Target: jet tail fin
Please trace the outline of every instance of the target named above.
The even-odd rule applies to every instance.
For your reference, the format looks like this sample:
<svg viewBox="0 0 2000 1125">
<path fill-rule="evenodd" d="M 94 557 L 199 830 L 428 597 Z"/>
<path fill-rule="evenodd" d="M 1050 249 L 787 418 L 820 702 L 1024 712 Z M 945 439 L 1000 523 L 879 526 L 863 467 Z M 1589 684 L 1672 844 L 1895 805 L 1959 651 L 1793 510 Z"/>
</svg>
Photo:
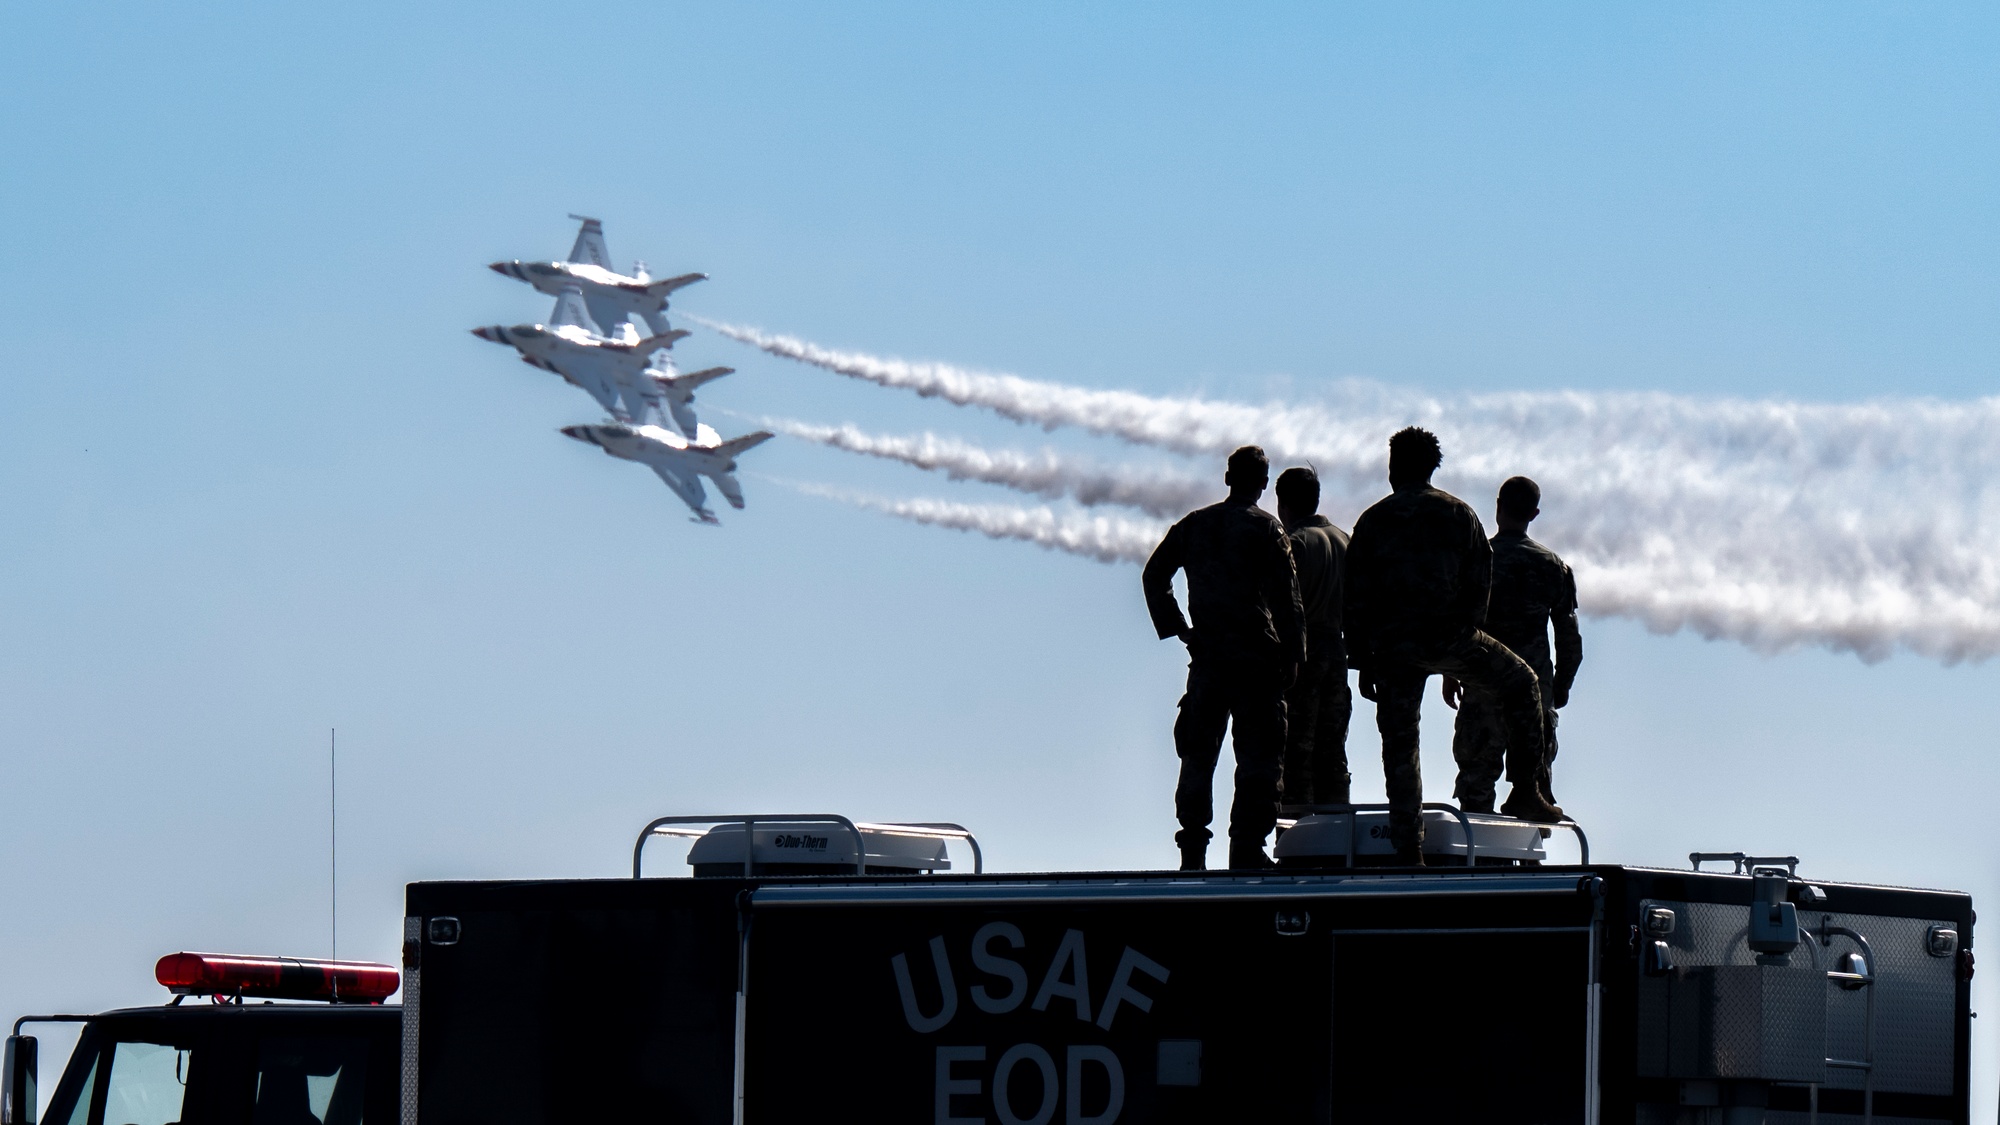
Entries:
<svg viewBox="0 0 2000 1125">
<path fill-rule="evenodd" d="M 582 224 L 568 260 L 573 263 L 593 264 L 608 270 L 612 269 L 601 223 L 598 219 L 572 214 L 571 218 L 580 220 Z"/>
<path fill-rule="evenodd" d="M 653 297 L 664 298 L 681 288 L 706 279 L 708 275 L 696 272 L 648 283 L 645 288 L 648 295 Z"/>
<path fill-rule="evenodd" d="M 745 506 L 745 499 L 740 482 L 733 474 L 723 474 L 713 478 L 718 490 L 733 509 L 742 510 Z"/>
<path fill-rule="evenodd" d="M 596 335 L 602 335 L 602 330 L 590 314 L 580 288 L 576 286 L 565 286 L 557 299 L 550 318 L 550 326 L 581 326 Z"/>
</svg>

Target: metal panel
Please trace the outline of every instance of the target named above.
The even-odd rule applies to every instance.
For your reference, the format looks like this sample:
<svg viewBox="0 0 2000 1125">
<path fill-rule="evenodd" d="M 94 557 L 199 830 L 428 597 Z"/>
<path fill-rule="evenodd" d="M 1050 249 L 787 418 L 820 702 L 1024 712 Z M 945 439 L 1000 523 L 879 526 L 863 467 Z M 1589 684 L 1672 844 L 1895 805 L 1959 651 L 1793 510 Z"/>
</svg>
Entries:
<svg viewBox="0 0 2000 1125">
<path fill-rule="evenodd" d="M 403 1011 L 401 1025 L 400 1125 L 417 1125 L 419 1106 L 419 1073 L 418 1069 L 421 985 L 421 972 L 418 964 L 412 963 L 405 967 L 403 978 Z M 419 917 L 405 917 L 404 938 L 406 947 L 421 941 L 423 920 Z"/>
<path fill-rule="evenodd" d="M 1801 927 L 1813 935 L 1830 925 L 1849 927 L 1867 936 L 1876 956 L 1873 1088 L 1936 1095 L 1952 1094 L 1956 998 L 1955 959 L 1929 955 L 1926 933 L 1944 920 L 1802 911 Z M 1642 977 L 1638 983 L 1638 1068 L 1642 1076 L 1708 1076 L 1683 1072 L 1681 1061 L 1700 1051 L 1698 1012 L 1678 1002 L 1679 978 L 1692 969 L 1755 968 L 1755 954 L 1747 947 L 1748 910 L 1746 906 L 1647 900 L 1642 906 L 1666 906 L 1676 913 L 1675 931 L 1666 937 L 1677 969 L 1672 977 Z M 1823 983 L 1824 1054 L 1837 1058 L 1866 1058 L 1866 991 L 1850 991 Z M 1837 936 L 1829 947 L 1810 936 L 1791 954 L 1788 972 L 1826 973 L 1855 945 Z M 1834 1069 L 1824 1074 L 1826 1087 L 1861 1090 L 1867 1077 L 1860 1070 Z M 1767 1001 L 1777 999 L 1782 1006 L 1810 1005 L 1802 995 L 1759 993 Z M 1718 1012 L 1728 1019 L 1739 1015 L 1738 1010 L 1726 1007 Z"/>
<path fill-rule="evenodd" d="M 1932 925 L 1952 925 L 1943 920 L 1813 912 L 1800 920 L 1816 932 L 1829 922 L 1866 934 L 1877 960 L 1874 1037 L 1874 1088 L 1926 1094 L 1951 1095 L 1955 1052 L 1956 958 L 1931 956 L 1927 950 L 1927 932 Z M 1829 986 L 1828 1018 L 1829 1054 L 1841 1058 L 1862 1058 L 1866 995 Z M 1860 1089 L 1864 1078 L 1857 1070 L 1829 1074 L 1830 1087 Z M 1818 950 L 1824 968 L 1832 968 L 1834 959 L 1855 947 L 1837 937 L 1831 947 Z"/>
<path fill-rule="evenodd" d="M 1824 977 L 1809 969 L 1752 965 L 1748 966 L 1678 966 L 1670 975 L 1647 979 L 1641 993 L 1639 1071 L 1643 1076 L 1691 1079 L 1755 1079 L 1792 1082 L 1822 1082 L 1825 1077 Z"/>
<path fill-rule="evenodd" d="M 1809 969 L 1768 966 L 1720 966 L 1693 970 L 1686 981 L 1701 988 L 1694 1000 L 1701 1006 L 1707 1033 L 1701 1077 L 1754 1078 L 1774 1081 L 1823 1082 L 1825 1077 L 1825 977 Z"/>
</svg>

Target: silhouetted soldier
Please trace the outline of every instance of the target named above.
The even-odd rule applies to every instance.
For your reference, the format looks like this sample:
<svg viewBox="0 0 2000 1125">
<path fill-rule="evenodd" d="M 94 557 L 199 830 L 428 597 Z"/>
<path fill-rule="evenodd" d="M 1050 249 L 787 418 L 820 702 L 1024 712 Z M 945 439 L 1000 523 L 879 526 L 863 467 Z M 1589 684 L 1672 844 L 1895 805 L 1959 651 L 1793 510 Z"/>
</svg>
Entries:
<svg viewBox="0 0 2000 1125">
<path fill-rule="evenodd" d="M 1180 829 L 1176 837 L 1184 870 L 1203 869 L 1213 814 L 1211 789 L 1225 726 L 1232 724 L 1236 762 L 1234 803 L 1231 810 L 1229 864 L 1233 869 L 1270 866 L 1263 844 L 1275 824 L 1286 723 L 1283 696 L 1305 655 L 1300 596 L 1288 542 L 1279 521 L 1255 505 L 1268 482 L 1268 460 L 1260 448 L 1246 445 L 1230 455 L 1226 477 L 1229 499 L 1191 513 L 1170 528 L 1144 568 L 1142 583 L 1158 637 L 1181 637 L 1190 653 L 1189 675 L 1175 728 L 1176 749 L 1182 764 L 1175 800 Z M 1175 571 L 1187 571 L 1192 629 L 1183 616 L 1170 585 Z"/>
<path fill-rule="evenodd" d="M 1346 628 L 1363 696 L 1376 702 L 1389 802 L 1391 836 L 1401 862 L 1422 863 L 1421 777 L 1418 732 L 1423 685 L 1429 673 L 1448 674 L 1497 700 L 1510 745 L 1530 749 L 1521 762 L 1540 762 L 1543 712 L 1535 675 L 1525 662 L 1483 631 L 1491 576 L 1491 550 L 1477 515 L 1465 503 L 1429 485 L 1430 477 L 1443 458 L 1435 435 L 1412 426 L 1391 437 L 1389 476 L 1394 492 L 1365 511 L 1354 527 L 1348 555 Z M 1509 777 L 1515 783 L 1503 813 L 1543 822 L 1560 821 L 1562 813 L 1537 792 L 1534 765 Z"/>
<path fill-rule="evenodd" d="M 1312 468 L 1293 467 L 1280 474 L 1275 487 L 1279 520 L 1286 527 L 1299 583 L 1307 640 L 1307 658 L 1287 699 L 1287 743 L 1283 767 L 1282 796 L 1284 805 L 1345 804 L 1351 799 L 1346 743 L 1352 708 L 1345 646 L 1342 638 L 1343 582 L 1348 535 L 1318 513 L 1320 481 Z"/>
<path fill-rule="evenodd" d="M 1497 534 L 1491 539 L 1493 576 L 1485 630 L 1523 659 L 1535 671 L 1544 694 L 1544 756 L 1537 766 L 1540 792 L 1553 802 L 1550 768 L 1557 751 L 1556 710 L 1566 705 L 1582 656 L 1574 575 L 1556 554 L 1527 535 L 1528 526 L 1539 514 L 1540 488 L 1534 481 L 1517 475 L 1501 485 L 1496 502 Z M 1448 675 L 1443 682 L 1446 704 L 1459 708 L 1452 747 L 1459 769 L 1454 796 L 1466 811 L 1492 811 L 1495 799 L 1495 783 L 1512 757 L 1497 705 L 1484 694 L 1466 689 L 1460 702 L 1459 683 Z M 1554 629 L 1554 652 L 1551 660 L 1550 627 Z"/>
</svg>

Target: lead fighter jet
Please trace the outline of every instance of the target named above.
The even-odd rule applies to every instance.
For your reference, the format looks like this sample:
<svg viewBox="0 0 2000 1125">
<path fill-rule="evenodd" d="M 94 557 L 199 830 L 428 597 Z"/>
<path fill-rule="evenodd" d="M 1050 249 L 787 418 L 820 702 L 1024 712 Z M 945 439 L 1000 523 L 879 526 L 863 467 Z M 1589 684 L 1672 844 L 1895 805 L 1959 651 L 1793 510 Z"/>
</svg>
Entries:
<svg viewBox="0 0 2000 1125">
<path fill-rule="evenodd" d="M 511 260 L 489 264 L 491 270 L 527 282 L 543 293 L 558 297 L 569 286 L 578 287 L 591 316 L 607 337 L 620 338 L 637 334 L 627 320 L 634 315 L 644 321 L 655 336 L 671 330 L 665 315 L 670 294 L 682 287 L 706 279 L 705 273 L 690 273 L 662 280 L 652 280 L 642 263 L 635 263 L 634 275 L 619 275 L 611 265 L 600 220 L 571 214 L 583 223 L 567 262 Z"/>
<path fill-rule="evenodd" d="M 566 426 L 560 430 L 566 436 L 600 448 L 608 455 L 650 466 L 694 513 L 696 523 L 720 524 L 714 513 L 708 509 L 701 477 L 708 476 L 733 508 L 741 510 L 745 505 L 740 483 L 734 475 L 737 455 L 775 436 L 766 430 L 723 441 L 711 427 L 699 424 L 693 441 L 663 427 L 615 422 Z"/>
<path fill-rule="evenodd" d="M 645 422 L 651 413 L 661 411 L 666 397 L 656 374 L 647 369 L 652 355 L 690 333 L 677 329 L 644 338 L 609 339 L 598 333 L 595 321 L 586 313 L 581 289 L 572 285 L 562 289 L 548 325 L 487 326 L 471 330 L 479 338 L 514 347 L 527 364 L 562 375 L 567 381 L 585 390 L 616 418 Z"/>
</svg>

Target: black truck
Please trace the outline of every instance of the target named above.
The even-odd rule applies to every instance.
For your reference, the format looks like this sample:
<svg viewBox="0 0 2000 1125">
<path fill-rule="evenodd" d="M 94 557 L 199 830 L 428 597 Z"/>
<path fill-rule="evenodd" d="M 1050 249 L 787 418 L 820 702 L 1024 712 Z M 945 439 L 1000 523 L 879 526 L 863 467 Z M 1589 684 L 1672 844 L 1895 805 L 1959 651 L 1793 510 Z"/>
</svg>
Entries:
<svg viewBox="0 0 2000 1125">
<path fill-rule="evenodd" d="M 81 1023 L 77 1045 L 49 1103 L 45 1125 L 388 1125 L 399 1117 L 401 1096 L 401 1009 L 382 1003 L 400 984 L 395 967 L 368 963 L 177 953 L 160 959 L 156 976 L 175 995 L 172 1003 L 85 1015 L 23 1016 L 6 1042 L 4 1125 L 36 1125 L 38 1038 L 24 1033 L 31 1023 Z"/>
<path fill-rule="evenodd" d="M 1277 869 L 1260 872 L 986 874 L 973 838 L 957 825 L 865 825 L 834 816 L 661 818 L 639 835 L 630 879 L 413 883 L 408 887 L 403 966 L 172 954 L 157 969 L 175 1002 L 86 1016 L 22 1017 L 7 1044 L 3 1125 L 35 1125 L 36 1020 L 81 1020 L 80 1042 L 50 1102 L 47 1125 L 528 1125 L 594 1121 L 1104 1125 L 1146 1122 L 1369 1122 L 1670 1123 L 1967 1122 L 1972 914 L 1966 895 L 1803 879 L 1795 859 L 1696 854 L 1688 871 L 1588 863 L 1550 863 L 1538 826 L 1433 807 L 1426 868 L 1390 868 L 1381 810 L 1347 806 L 1288 822 Z M 691 878 L 642 878 L 642 849 L 664 834 L 688 837 Z"/>
<path fill-rule="evenodd" d="M 1547 861 L 1536 827 L 1433 808 L 1433 867 L 1381 867 L 1380 811 L 1345 807 L 1297 822 L 1276 850 L 1286 865 L 1266 872 L 984 874 L 950 871 L 948 851 L 972 842 L 956 825 L 858 825 L 837 816 L 694 818 L 664 818 L 639 836 L 632 879 L 414 883 L 406 890 L 403 1125 L 476 1125 L 636 1119 L 710 1124 L 818 1121 L 1023 1125 L 1200 1122 L 1765 1123 L 1967 1121 L 1972 913 L 1967 895 L 1803 879 L 1795 859 L 1697 855 L 1687 871 Z M 693 836 L 692 878 L 641 878 L 639 849 L 662 833 Z"/>
</svg>

